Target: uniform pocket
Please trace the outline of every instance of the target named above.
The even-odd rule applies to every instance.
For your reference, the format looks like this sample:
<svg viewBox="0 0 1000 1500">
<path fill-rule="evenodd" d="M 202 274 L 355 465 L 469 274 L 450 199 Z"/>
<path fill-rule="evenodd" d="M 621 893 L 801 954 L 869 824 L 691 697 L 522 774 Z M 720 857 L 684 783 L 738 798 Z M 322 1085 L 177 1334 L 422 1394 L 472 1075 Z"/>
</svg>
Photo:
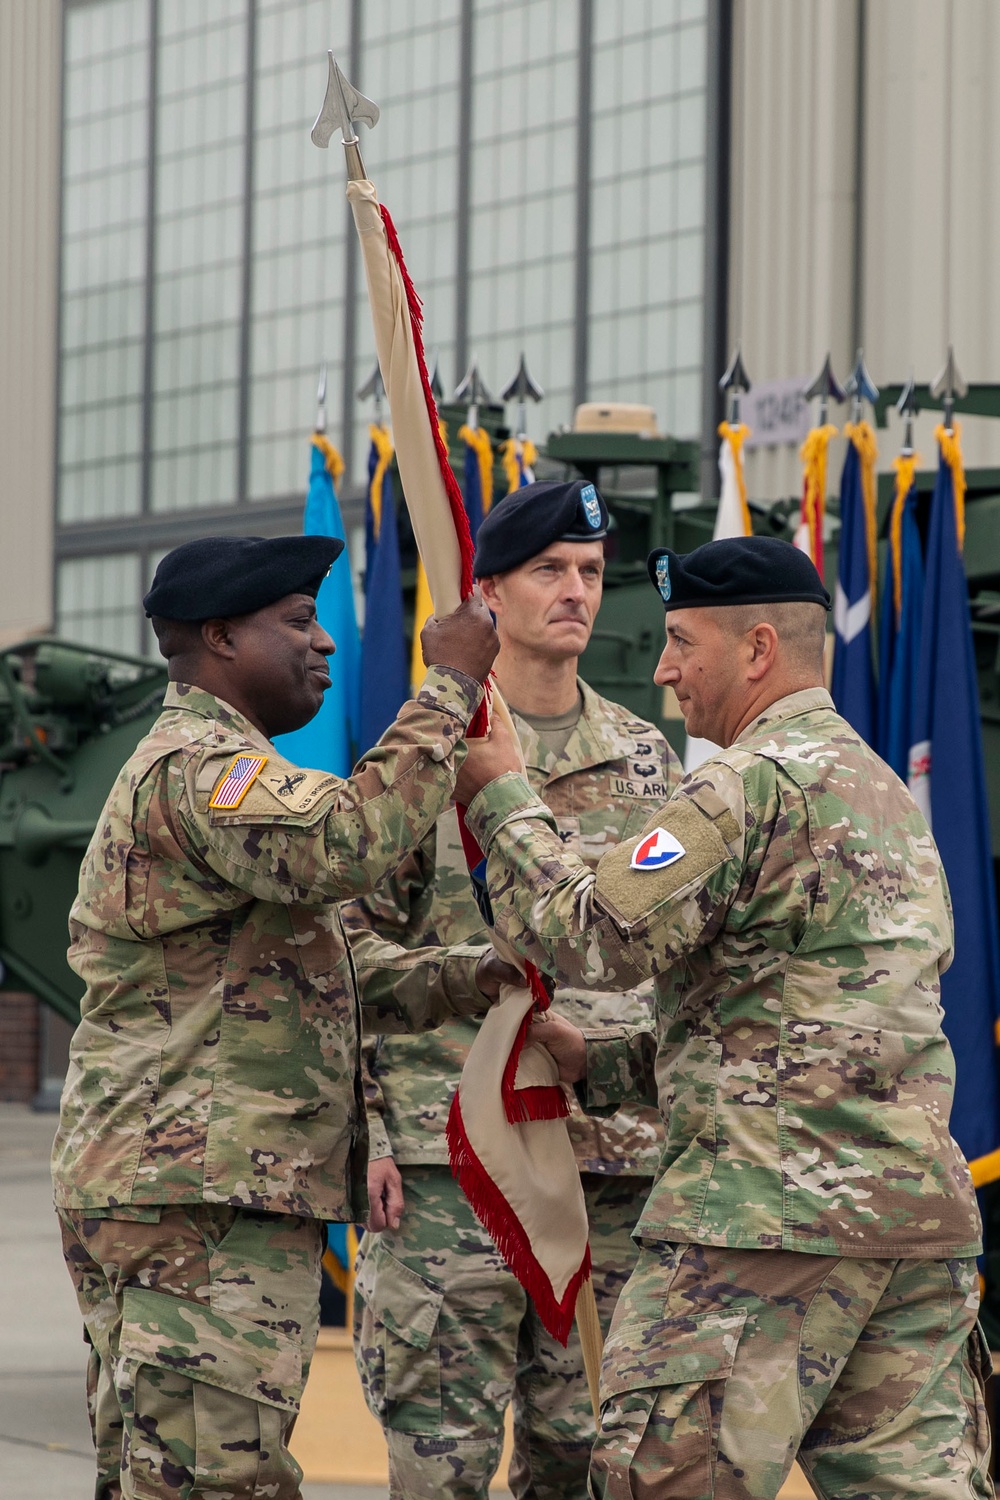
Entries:
<svg viewBox="0 0 1000 1500">
<path fill-rule="evenodd" d="M 301 1350 L 292 1340 L 239 1316 L 221 1316 L 207 1307 L 166 1293 L 131 1287 L 125 1292 L 119 1355 L 115 1367 L 115 1381 L 125 1421 L 123 1467 L 131 1478 L 132 1492 L 145 1500 L 165 1500 L 190 1485 L 201 1491 L 231 1488 L 237 1493 L 254 1493 L 257 1486 L 272 1484 L 280 1494 L 294 1465 L 284 1443 L 302 1396 Z"/>
<path fill-rule="evenodd" d="M 420 1435 L 438 1433 L 441 1419 L 441 1379 L 438 1334 L 438 1319 L 444 1293 L 442 1288 L 408 1267 L 375 1238 L 362 1257 L 354 1289 L 363 1306 L 357 1326 L 356 1353 L 367 1404 L 383 1425 L 398 1431 Z"/>
<path fill-rule="evenodd" d="M 608 1500 L 629 1500 L 655 1477 L 671 1500 L 696 1500 L 711 1492 L 711 1474 L 717 1450 L 725 1381 L 730 1376 L 747 1313 L 743 1309 L 643 1321 L 626 1318 L 613 1327 L 605 1348 L 600 1387 L 601 1421 L 593 1456 L 593 1493 Z"/>
</svg>

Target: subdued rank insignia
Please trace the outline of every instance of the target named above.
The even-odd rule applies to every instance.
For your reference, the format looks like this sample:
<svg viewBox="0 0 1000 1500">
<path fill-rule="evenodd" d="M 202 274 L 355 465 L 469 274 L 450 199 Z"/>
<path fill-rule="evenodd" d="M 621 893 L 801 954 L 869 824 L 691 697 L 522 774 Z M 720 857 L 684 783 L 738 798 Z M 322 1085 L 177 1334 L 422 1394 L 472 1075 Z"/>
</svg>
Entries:
<svg viewBox="0 0 1000 1500">
<path fill-rule="evenodd" d="M 668 831 L 662 828 L 656 828 L 642 838 L 633 851 L 630 863 L 633 870 L 642 871 L 650 871 L 662 869 L 683 857 L 686 851 L 683 845 Z"/>
<path fill-rule="evenodd" d="M 265 766 L 269 757 L 265 755 L 245 754 L 236 756 L 222 780 L 216 788 L 209 804 L 210 809 L 221 810 L 234 810 L 238 807 L 251 786 Z"/>
</svg>

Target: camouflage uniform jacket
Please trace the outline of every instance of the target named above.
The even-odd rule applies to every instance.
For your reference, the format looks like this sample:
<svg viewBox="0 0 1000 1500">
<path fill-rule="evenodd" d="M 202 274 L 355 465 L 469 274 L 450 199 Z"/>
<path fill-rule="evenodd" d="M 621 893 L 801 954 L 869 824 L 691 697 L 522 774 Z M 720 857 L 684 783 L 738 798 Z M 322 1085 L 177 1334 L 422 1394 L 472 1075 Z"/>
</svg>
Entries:
<svg viewBox="0 0 1000 1500">
<path fill-rule="evenodd" d="M 668 1130 L 662 1169 L 636 1230 L 646 1240 L 799 1250 L 859 1257 L 972 1255 L 979 1251 L 979 1221 L 968 1169 L 947 1128 L 954 1088 L 954 1060 L 941 1028 L 939 975 L 951 959 L 952 921 L 943 870 L 930 831 L 904 786 L 835 712 L 827 692 L 811 688 L 773 703 L 734 743 L 688 777 L 648 825 L 668 831 L 685 851 L 670 863 L 633 868 L 643 840 L 606 854 L 596 873 L 566 854 L 544 811 L 518 776 L 503 776 L 473 800 L 469 824 L 488 853 L 488 877 L 500 931 L 522 951 L 575 982 L 628 985 L 655 976 L 657 1036 L 631 1029 L 588 1042 L 587 1105 L 614 1109 L 628 1097 L 657 1097 Z"/>
<path fill-rule="evenodd" d="M 461 949 L 448 966 L 436 950 L 422 968 L 371 936 L 350 954 L 339 916 L 339 900 L 370 890 L 434 821 L 451 796 L 467 723 L 481 696 L 479 685 L 459 672 L 438 667 L 349 780 L 293 766 L 243 716 L 201 689 L 175 683 L 167 691 L 164 712 L 121 770 L 82 864 L 79 893 L 71 913 L 70 963 L 87 987 L 74 1039 L 53 1163 L 57 1204 L 77 1208 L 210 1202 L 327 1219 L 359 1218 L 366 1213 L 367 1132 L 359 1075 L 359 996 L 379 1030 L 436 1024 L 452 1015 L 482 1012 L 473 976 L 482 950 Z M 214 791 L 240 752 L 268 758 L 235 810 L 210 810 Z"/>
<path fill-rule="evenodd" d="M 606 850 L 641 830 L 651 809 L 668 795 L 682 775 L 677 758 L 660 732 L 580 682 L 584 710 L 561 755 L 551 755 L 527 722 L 514 716 L 532 785 L 552 812 L 564 847 L 572 848 L 593 868 Z M 418 1037 L 365 1037 L 366 1094 L 372 1137 L 371 1156 L 392 1155 L 402 1165 L 448 1164 L 444 1132 L 451 1100 L 477 1027 L 475 1020 L 463 1020 Z M 346 906 L 343 915 L 349 932 L 365 926 L 404 946 L 488 940 L 472 894 L 454 809 L 449 809 L 432 832 L 378 891 Z M 662 1143 L 662 1130 L 655 1108 L 633 1103 L 603 1121 L 584 1114 L 573 1098 L 570 1129 L 581 1170 L 607 1174 L 655 1172 Z M 556 1008 L 580 1025 L 604 1027 L 651 1020 L 651 986 L 636 994 L 559 989 Z"/>
</svg>

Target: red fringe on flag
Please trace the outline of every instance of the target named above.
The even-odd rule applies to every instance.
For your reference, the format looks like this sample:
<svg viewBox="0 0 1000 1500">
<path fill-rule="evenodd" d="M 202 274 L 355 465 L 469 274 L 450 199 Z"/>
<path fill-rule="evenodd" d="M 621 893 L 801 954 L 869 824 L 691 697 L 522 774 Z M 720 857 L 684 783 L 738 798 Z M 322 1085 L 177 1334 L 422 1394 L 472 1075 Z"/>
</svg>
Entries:
<svg viewBox="0 0 1000 1500">
<path fill-rule="evenodd" d="M 562 1085 L 535 1085 L 519 1089 L 516 1086 L 516 1076 L 528 1029 L 535 1014 L 547 1010 L 552 1001 L 542 976 L 530 960 L 526 965 L 526 979 L 536 1004 L 525 1013 L 505 1066 L 501 1087 L 502 1100 L 507 1121 L 513 1124 L 534 1120 L 547 1120 L 568 1117 L 570 1110 Z"/>
<path fill-rule="evenodd" d="M 551 1283 L 534 1255 L 527 1233 L 478 1158 L 467 1137 L 456 1091 L 449 1115 L 446 1132 L 454 1176 L 511 1272 L 532 1299 L 542 1324 L 563 1346 L 567 1344 L 580 1287 L 591 1276 L 591 1258 L 589 1244 L 582 1262 L 560 1300 L 556 1299 Z"/>
</svg>

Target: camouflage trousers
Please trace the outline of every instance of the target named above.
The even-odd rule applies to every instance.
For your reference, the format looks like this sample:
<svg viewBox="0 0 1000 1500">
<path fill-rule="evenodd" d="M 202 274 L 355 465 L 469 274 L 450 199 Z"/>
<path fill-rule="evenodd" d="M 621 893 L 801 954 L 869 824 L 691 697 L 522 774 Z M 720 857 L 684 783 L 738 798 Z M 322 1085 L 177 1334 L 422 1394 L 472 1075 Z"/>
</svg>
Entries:
<svg viewBox="0 0 1000 1500">
<path fill-rule="evenodd" d="M 989 1436 L 982 1391 L 991 1362 L 977 1324 L 978 1282 L 975 1261 L 852 1259 L 792 1252 L 663 1245 L 644 1249 L 619 1303 L 605 1348 L 601 1385 L 601 1426 L 593 1451 L 592 1496 L 613 1500 L 773 1500 L 797 1455 L 818 1496 L 846 1500 L 943 1500 L 947 1497 L 986 1500 L 995 1493 L 988 1475 Z"/>
<path fill-rule="evenodd" d="M 88 1399 L 98 1467 L 97 1500 L 299 1500 L 301 1471 L 287 1449 L 317 1333 L 322 1227 L 317 1221 L 211 1204 L 136 1211 L 134 1219 L 96 1217 L 83 1210 L 59 1210 L 65 1259 L 76 1289 L 91 1350 L 88 1373 Z"/>
<path fill-rule="evenodd" d="M 400 1229 L 363 1237 L 355 1293 L 355 1352 L 368 1406 L 384 1427 L 389 1453 L 390 1493 L 394 1500 L 483 1500 L 501 1459 L 504 1410 L 513 1399 L 514 1451 L 508 1482 L 517 1500 L 583 1500 L 595 1427 L 575 1327 L 565 1350 L 542 1328 L 531 1301 L 506 1267 L 446 1167 L 402 1167 L 405 1207 Z M 629 1235 L 651 1186 L 648 1177 L 584 1177 L 598 1309 L 605 1330 L 638 1253 Z"/>
</svg>

